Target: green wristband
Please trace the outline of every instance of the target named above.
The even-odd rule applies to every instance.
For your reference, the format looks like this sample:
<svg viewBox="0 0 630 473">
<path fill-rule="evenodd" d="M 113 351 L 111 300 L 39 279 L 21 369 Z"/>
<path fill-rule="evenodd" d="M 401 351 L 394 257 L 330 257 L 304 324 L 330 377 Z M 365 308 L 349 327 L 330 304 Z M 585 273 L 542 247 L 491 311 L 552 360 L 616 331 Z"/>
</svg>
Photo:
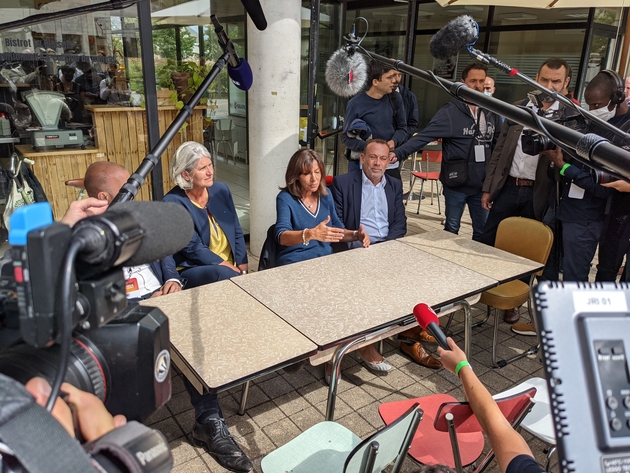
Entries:
<svg viewBox="0 0 630 473">
<path fill-rule="evenodd" d="M 561 176 L 564 176 L 565 174 L 566 169 L 567 169 L 572 165 L 568 163 L 566 163 L 561 169 L 559 172 Z"/>
<path fill-rule="evenodd" d="M 472 368 L 470 364 L 467 360 L 463 360 L 456 365 L 455 369 L 455 373 L 458 377 L 460 371 L 463 367 L 467 366 Z"/>
</svg>

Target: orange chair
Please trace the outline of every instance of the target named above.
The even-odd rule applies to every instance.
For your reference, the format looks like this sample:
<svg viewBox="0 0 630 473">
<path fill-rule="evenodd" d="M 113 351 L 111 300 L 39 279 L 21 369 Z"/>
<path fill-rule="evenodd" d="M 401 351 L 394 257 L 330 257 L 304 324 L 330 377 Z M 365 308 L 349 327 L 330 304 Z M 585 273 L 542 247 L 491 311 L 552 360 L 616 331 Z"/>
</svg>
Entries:
<svg viewBox="0 0 630 473">
<path fill-rule="evenodd" d="M 412 405 L 418 402 L 424 413 L 423 420 L 420 424 L 409 449 L 409 454 L 418 462 L 428 465 L 445 464 L 461 473 L 464 467 L 473 463 L 482 455 L 485 443 L 482 429 L 468 402 L 459 402 L 453 397 L 447 394 L 437 394 L 418 398 L 381 404 L 378 412 L 387 426 L 394 421 Z M 532 387 L 520 393 L 507 397 L 495 396 L 497 404 L 505 417 L 513 427 L 517 428 L 533 406 L 536 389 Z M 487 467 L 495 456 L 491 449 L 473 471 L 479 473 Z"/>
<path fill-rule="evenodd" d="M 421 153 L 421 157 L 419 160 L 419 171 L 413 170 L 411 171 L 412 179 L 408 196 L 412 194 L 415 183 L 417 179 L 421 179 L 421 187 L 420 194 L 418 198 L 418 203 L 417 214 L 419 214 L 420 206 L 422 200 L 425 181 L 431 181 L 431 205 L 433 205 L 433 183 L 436 182 L 437 188 L 438 214 L 441 214 L 440 199 L 440 186 L 439 182 L 440 170 L 442 159 L 442 150 L 434 150 L 424 149 Z M 416 163 L 417 157 L 411 157 Z"/>
</svg>

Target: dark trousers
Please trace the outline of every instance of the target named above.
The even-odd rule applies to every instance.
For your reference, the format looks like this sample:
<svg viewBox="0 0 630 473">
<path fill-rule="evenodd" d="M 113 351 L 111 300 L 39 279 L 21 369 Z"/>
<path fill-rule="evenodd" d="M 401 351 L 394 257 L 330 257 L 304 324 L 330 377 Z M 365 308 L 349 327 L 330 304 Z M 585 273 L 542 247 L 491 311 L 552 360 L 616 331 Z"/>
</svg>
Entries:
<svg viewBox="0 0 630 473">
<path fill-rule="evenodd" d="M 188 289 L 223 280 L 229 279 L 235 276 L 239 275 L 239 273 L 225 266 L 219 265 L 207 265 L 205 266 L 199 266 L 185 269 L 180 272 L 180 277 L 187 279 L 186 289 Z"/>
<path fill-rule="evenodd" d="M 488 215 L 480 241 L 490 246 L 494 246 L 498 227 L 501 221 L 506 218 L 519 216 L 534 219 L 533 194 L 533 186 L 518 186 L 510 180 L 508 180 L 493 203 Z"/>
<path fill-rule="evenodd" d="M 601 235 L 603 224 L 602 220 L 597 222 L 562 222 L 562 232 L 563 254 L 562 266 L 563 270 L 563 281 L 568 281 L 587 282 L 590 269 L 590 264 L 595 254 Z"/>
<path fill-rule="evenodd" d="M 559 272 L 561 264 L 561 256 L 562 226 L 561 222 L 556 219 L 555 201 L 547 210 L 543 219 L 543 223 L 551 229 L 553 234 L 553 244 L 546 264 L 539 280 L 558 281 L 559 279 Z"/>
<path fill-rule="evenodd" d="M 481 207 L 481 198 L 482 192 L 470 195 L 460 192 L 455 189 L 443 186 L 443 194 L 445 198 L 445 219 L 444 230 L 453 233 L 458 234 L 461 223 L 461 219 L 465 207 L 467 204 L 472 221 L 473 233 L 472 239 L 479 242 L 489 213 Z"/>
<path fill-rule="evenodd" d="M 602 237 L 599 244 L 598 263 L 598 270 L 596 276 L 596 281 L 616 281 L 618 271 L 621 266 L 624 257 L 630 248 L 630 214 L 616 212 L 614 207 L 605 222 Z"/>
<path fill-rule="evenodd" d="M 209 418 L 223 418 L 222 411 L 221 411 L 216 393 L 210 393 L 200 394 L 190 382 L 184 376 L 183 378 L 184 385 L 190 396 L 191 403 L 195 411 L 195 420 L 201 422 Z"/>
<path fill-rule="evenodd" d="M 400 169 L 400 165 L 399 167 L 393 169 L 389 169 L 385 171 L 385 174 L 388 176 L 396 178 L 399 180 L 402 180 Z"/>
<path fill-rule="evenodd" d="M 360 164 L 359 160 L 348 160 L 348 173 L 351 173 L 359 170 L 360 168 Z"/>
</svg>

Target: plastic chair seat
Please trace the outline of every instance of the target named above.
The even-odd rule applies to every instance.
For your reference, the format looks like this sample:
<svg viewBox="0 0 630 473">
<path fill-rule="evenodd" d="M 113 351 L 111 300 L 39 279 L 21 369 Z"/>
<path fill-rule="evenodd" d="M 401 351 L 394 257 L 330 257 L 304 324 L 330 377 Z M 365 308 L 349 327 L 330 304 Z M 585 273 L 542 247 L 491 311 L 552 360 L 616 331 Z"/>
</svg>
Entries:
<svg viewBox="0 0 630 473">
<path fill-rule="evenodd" d="M 521 306 L 523 304 L 528 300 L 530 286 L 519 280 L 513 280 L 488 290 L 481 294 L 480 302 L 500 310 L 506 310 Z"/>
<path fill-rule="evenodd" d="M 440 171 L 427 172 L 415 171 L 411 173 L 414 177 L 425 180 L 438 180 L 440 175 Z"/>
<path fill-rule="evenodd" d="M 451 446 L 449 433 L 435 430 L 434 424 L 436 415 L 440 406 L 445 403 L 452 402 L 458 402 L 456 398 L 447 394 L 438 394 L 419 398 L 380 404 L 379 413 L 386 425 L 395 420 L 413 404 L 419 402 L 424 412 L 423 419 L 419 426 L 413 439 L 408 453 L 417 461 L 423 464 L 432 465 L 444 463 L 453 468 L 455 464 Z M 464 465 L 473 463 L 482 453 L 484 446 L 484 437 L 481 431 L 475 432 L 458 434 L 458 439 L 462 461 Z"/>
<path fill-rule="evenodd" d="M 353 449 L 361 443 L 361 439 L 348 429 L 338 423 L 325 421 L 315 425 L 291 441 L 291 449 L 277 450 L 264 457 L 261 463 L 262 470 L 266 473 L 278 472 L 283 473 L 288 472 L 295 473 L 318 472 L 342 473 L 345 460 Z"/>
</svg>

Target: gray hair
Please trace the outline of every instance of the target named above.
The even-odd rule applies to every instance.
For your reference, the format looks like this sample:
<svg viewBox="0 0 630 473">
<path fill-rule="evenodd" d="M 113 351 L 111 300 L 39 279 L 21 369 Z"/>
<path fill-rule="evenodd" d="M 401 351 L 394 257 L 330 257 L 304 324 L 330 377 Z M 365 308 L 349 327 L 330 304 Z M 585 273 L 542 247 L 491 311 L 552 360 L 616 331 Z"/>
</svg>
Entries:
<svg viewBox="0 0 630 473">
<path fill-rule="evenodd" d="M 195 168 L 200 159 L 204 157 L 212 159 L 211 155 L 205 146 L 193 141 L 188 141 L 180 145 L 174 154 L 170 164 L 170 175 L 176 185 L 183 190 L 187 190 L 192 189 L 193 185 L 191 181 L 186 181 L 181 174 L 185 171 L 190 174 Z"/>
</svg>

